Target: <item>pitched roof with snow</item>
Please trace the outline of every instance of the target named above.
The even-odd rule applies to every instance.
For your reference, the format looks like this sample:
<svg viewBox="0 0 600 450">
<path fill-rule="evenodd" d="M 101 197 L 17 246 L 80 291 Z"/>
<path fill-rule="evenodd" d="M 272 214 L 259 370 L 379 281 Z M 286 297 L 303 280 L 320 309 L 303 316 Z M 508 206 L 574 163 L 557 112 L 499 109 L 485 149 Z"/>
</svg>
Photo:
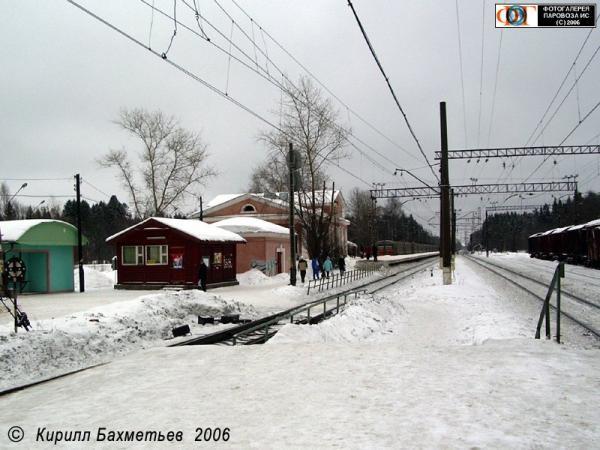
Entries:
<svg viewBox="0 0 600 450">
<path fill-rule="evenodd" d="M 218 208 L 222 206 L 226 206 L 243 197 L 256 199 L 265 202 L 269 202 L 283 207 L 287 207 L 289 194 L 288 192 L 277 192 L 275 193 L 254 193 L 232 194 L 221 194 L 216 196 L 205 205 L 204 212 L 214 208 Z M 339 190 L 326 190 L 323 201 L 323 191 L 315 191 L 315 198 L 318 203 L 324 202 L 325 204 L 329 204 L 333 200 L 335 201 L 341 193 Z M 309 203 L 312 197 L 309 192 L 304 195 L 302 195 L 303 203 Z M 299 192 L 294 193 L 296 204 L 298 204 Z M 199 211 L 195 211 L 190 217 L 196 217 L 199 215 Z"/>
<path fill-rule="evenodd" d="M 208 202 L 205 206 L 206 209 L 212 208 L 214 207 L 230 201 L 245 194 L 220 194 Z"/>
<path fill-rule="evenodd" d="M 152 217 L 117 233 L 107 238 L 106 241 L 109 242 L 135 228 L 146 223 L 151 220 L 159 222 L 173 229 L 175 229 L 196 239 L 202 241 L 238 242 L 247 242 L 242 237 L 232 232 L 198 220 L 188 219 L 177 219 L 157 217 Z"/>
<path fill-rule="evenodd" d="M 289 229 L 260 219 L 249 217 L 234 217 L 232 218 L 226 219 L 213 223 L 213 225 L 233 232 L 242 234 L 259 233 L 271 233 L 285 235 L 289 235 Z"/>
<path fill-rule="evenodd" d="M 584 225 L 585 228 L 592 227 L 600 226 L 600 219 L 596 219 L 586 223 Z"/>
</svg>

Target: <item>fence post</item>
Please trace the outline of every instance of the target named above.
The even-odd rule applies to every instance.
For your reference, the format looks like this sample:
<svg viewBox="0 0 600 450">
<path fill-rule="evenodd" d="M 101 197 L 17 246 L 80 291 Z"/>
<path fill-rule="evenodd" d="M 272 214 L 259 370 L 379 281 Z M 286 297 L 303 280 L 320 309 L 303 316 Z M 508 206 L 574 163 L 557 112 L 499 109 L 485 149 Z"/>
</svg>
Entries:
<svg viewBox="0 0 600 450">
<path fill-rule="evenodd" d="M 560 326 L 561 304 L 561 278 L 564 277 L 564 263 L 560 261 L 558 268 L 557 287 L 556 285 L 557 292 L 557 296 L 556 319 L 556 327 L 557 333 L 556 337 L 557 343 L 560 343 Z"/>
<path fill-rule="evenodd" d="M 308 307 L 307 312 L 307 324 L 310 325 L 311 318 L 310 313 L 310 309 L 312 308 Z"/>
<path fill-rule="evenodd" d="M 546 337 L 547 339 L 551 339 L 550 317 L 550 304 L 549 299 L 545 304 L 545 319 L 546 321 L 545 325 Z"/>
</svg>

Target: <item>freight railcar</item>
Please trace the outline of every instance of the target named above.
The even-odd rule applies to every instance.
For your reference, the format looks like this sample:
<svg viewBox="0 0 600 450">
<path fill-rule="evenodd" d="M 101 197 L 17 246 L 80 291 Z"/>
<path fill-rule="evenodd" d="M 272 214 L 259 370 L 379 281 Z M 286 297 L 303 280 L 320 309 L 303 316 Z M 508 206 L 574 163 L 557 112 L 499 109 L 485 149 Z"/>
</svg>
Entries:
<svg viewBox="0 0 600 450">
<path fill-rule="evenodd" d="M 579 264 L 583 264 L 594 267 L 600 267 L 600 219 L 583 224 L 558 228 L 549 230 L 531 235 L 528 240 L 528 248 L 531 257 L 564 261 Z"/>
</svg>

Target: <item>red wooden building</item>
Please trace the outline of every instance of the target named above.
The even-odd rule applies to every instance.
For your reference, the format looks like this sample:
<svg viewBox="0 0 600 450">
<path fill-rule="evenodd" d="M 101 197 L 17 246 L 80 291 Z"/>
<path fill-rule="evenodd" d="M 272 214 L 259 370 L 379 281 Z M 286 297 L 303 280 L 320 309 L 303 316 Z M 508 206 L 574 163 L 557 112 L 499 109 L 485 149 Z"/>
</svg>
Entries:
<svg viewBox="0 0 600 450">
<path fill-rule="evenodd" d="M 105 240 L 115 245 L 117 260 L 117 284 L 114 288 L 159 288 L 171 285 L 192 288 L 197 286 L 200 262 L 203 258 L 208 267 L 207 280 L 207 287 L 215 287 L 238 284 L 236 277 L 236 244 L 246 242 L 243 238 L 234 233 L 197 220 L 151 217 L 110 237 Z"/>
</svg>

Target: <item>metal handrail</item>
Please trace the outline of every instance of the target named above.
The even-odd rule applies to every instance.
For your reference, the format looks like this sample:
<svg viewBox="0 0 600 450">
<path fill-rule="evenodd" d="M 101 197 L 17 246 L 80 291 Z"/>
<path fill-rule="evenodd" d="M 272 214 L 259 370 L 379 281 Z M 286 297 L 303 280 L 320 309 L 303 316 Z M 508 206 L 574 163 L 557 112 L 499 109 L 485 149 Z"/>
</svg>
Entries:
<svg viewBox="0 0 600 450">
<path fill-rule="evenodd" d="M 234 346 L 238 338 L 245 335 L 253 333 L 260 330 L 264 330 L 265 339 L 269 334 L 269 328 L 274 325 L 289 317 L 291 323 L 293 323 L 294 317 L 303 312 L 306 311 L 306 320 L 308 324 L 321 314 L 311 317 L 311 309 L 315 308 L 322 305 L 323 310 L 322 315 L 324 318 L 327 314 L 335 309 L 336 313 L 339 313 L 340 306 L 346 306 L 348 295 L 354 294 L 355 298 L 357 297 L 360 290 L 357 290 L 350 293 L 342 293 L 314 301 L 289 310 L 284 314 L 250 328 L 240 331 L 232 336 Z M 327 303 L 334 299 L 336 300 L 336 305 L 328 310 L 327 307 Z M 341 303 L 339 299 L 343 297 L 343 303 Z"/>
<path fill-rule="evenodd" d="M 206 335 L 193 338 L 189 340 L 172 344 L 171 346 L 194 345 L 202 345 L 213 344 L 221 342 L 230 341 L 235 345 L 238 337 L 263 329 L 266 337 L 269 337 L 269 328 L 287 318 L 291 318 L 293 323 L 293 317 L 306 310 L 308 312 L 320 304 L 323 304 L 325 315 L 334 309 L 327 310 L 327 303 L 335 299 L 336 303 L 335 309 L 339 312 L 339 306 L 345 304 L 349 296 L 354 294 L 356 297 L 360 293 L 367 292 L 367 287 L 373 282 L 368 282 L 344 291 L 314 300 L 305 303 L 257 320 L 253 323 L 245 324 Z M 394 273 L 381 279 L 384 280 L 388 278 L 396 277 L 399 273 Z M 307 314 L 306 320 L 310 323 L 315 317 L 311 317 Z M 344 303 L 340 303 L 341 297 L 344 297 Z M 415 272 L 409 272 L 409 276 Z M 419 265 L 418 269 L 423 268 Z"/>
<path fill-rule="evenodd" d="M 560 326 L 561 304 L 561 283 L 560 279 L 564 277 L 564 263 L 560 262 L 555 269 L 554 274 L 544 301 L 542 307 L 538 321 L 535 338 L 540 340 L 541 328 L 545 318 L 545 333 L 547 339 L 551 339 L 550 316 L 550 299 L 554 290 L 556 290 L 556 327 L 557 331 L 556 340 L 560 344 Z"/>
<path fill-rule="evenodd" d="M 340 286 L 366 277 L 379 269 L 373 267 L 369 267 L 364 269 L 356 269 L 344 272 L 344 274 L 333 274 L 329 277 L 322 276 L 322 277 L 316 280 L 309 280 L 307 288 L 307 295 L 309 295 L 312 288 L 318 288 L 318 292 L 322 292 L 323 290 Z"/>
</svg>

